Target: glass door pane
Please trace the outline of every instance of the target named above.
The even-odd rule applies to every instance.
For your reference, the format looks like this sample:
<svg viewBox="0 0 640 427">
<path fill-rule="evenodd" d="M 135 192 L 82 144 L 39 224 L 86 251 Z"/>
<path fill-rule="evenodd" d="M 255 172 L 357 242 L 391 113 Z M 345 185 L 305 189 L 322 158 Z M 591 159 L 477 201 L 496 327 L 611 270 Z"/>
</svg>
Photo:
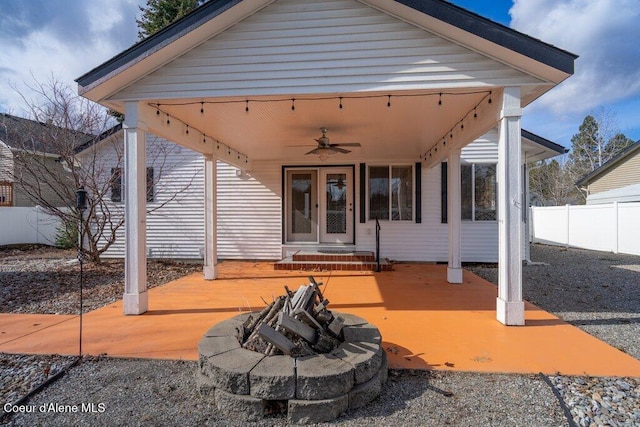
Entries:
<svg viewBox="0 0 640 427">
<path fill-rule="evenodd" d="M 317 176 L 317 172 L 312 170 L 302 171 L 292 170 L 287 172 L 287 240 L 291 242 L 311 242 L 317 240 Z"/>
<path fill-rule="evenodd" d="M 334 244 L 353 244 L 353 174 L 352 169 L 341 167 L 327 167 L 320 170 L 320 187 L 321 191 L 320 198 L 320 242 Z"/>
<path fill-rule="evenodd" d="M 347 179 L 346 174 L 342 173 L 334 173 L 332 174 L 326 174 L 325 188 L 326 194 L 326 228 L 325 232 L 328 234 L 342 234 L 347 232 Z"/>
</svg>

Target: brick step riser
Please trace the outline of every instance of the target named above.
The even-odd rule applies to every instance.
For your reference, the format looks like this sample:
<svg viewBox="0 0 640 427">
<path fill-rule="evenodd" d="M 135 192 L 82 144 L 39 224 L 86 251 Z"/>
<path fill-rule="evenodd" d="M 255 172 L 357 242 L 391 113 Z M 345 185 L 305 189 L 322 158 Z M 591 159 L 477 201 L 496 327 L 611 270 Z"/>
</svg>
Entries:
<svg viewBox="0 0 640 427">
<path fill-rule="evenodd" d="M 306 263 L 276 263 L 274 266 L 275 270 L 282 270 L 297 271 L 301 270 L 308 271 L 375 271 L 377 267 L 375 263 L 368 262 L 362 263 L 356 263 L 350 264 L 346 263 L 342 264 L 328 264 L 320 262 L 308 262 Z M 391 264 L 381 263 L 380 267 L 381 271 L 391 271 L 392 267 Z"/>
<path fill-rule="evenodd" d="M 375 262 L 375 255 L 333 255 L 315 254 L 311 255 L 307 254 L 301 255 L 296 254 L 292 256 L 293 261 L 316 262 Z"/>
</svg>

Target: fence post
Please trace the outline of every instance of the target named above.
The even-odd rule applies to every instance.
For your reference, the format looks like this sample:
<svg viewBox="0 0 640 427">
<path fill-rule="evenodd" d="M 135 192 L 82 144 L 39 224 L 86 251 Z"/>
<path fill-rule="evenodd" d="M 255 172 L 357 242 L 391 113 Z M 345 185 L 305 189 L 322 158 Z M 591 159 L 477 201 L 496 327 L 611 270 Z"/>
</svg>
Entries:
<svg viewBox="0 0 640 427">
<path fill-rule="evenodd" d="M 614 254 L 619 254 L 619 221 L 618 202 L 614 200 L 612 208 L 612 221 L 613 221 L 612 225 L 613 235 L 612 250 Z"/>
<path fill-rule="evenodd" d="M 565 205 L 566 209 L 566 242 L 565 246 L 567 249 L 570 245 L 570 206 L 571 205 L 567 204 Z"/>
</svg>

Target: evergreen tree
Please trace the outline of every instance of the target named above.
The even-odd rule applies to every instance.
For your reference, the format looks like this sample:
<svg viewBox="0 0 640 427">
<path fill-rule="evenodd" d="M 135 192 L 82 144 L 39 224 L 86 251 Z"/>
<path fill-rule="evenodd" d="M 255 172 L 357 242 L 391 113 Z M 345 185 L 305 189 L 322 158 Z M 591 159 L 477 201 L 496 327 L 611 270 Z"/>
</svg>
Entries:
<svg viewBox="0 0 640 427">
<path fill-rule="evenodd" d="M 605 155 L 608 160 L 610 159 L 635 142 L 629 138 L 625 135 L 621 133 L 617 133 L 614 137 L 609 140 L 605 148 Z"/>
<path fill-rule="evenodd" d="M 141 18 L 136 20 L 139 30 L 138 34 L 139 39 L 143 39 L 157 32 L 178 19 L 186 15 L 203 3 L 205 2 L 201 0 L 147 0 L 146 5 L 138 7 L 142 13 Z"/>
<path fill-rule="evenodd" d="M 604 129 L 602 124 L 592 115 L 588 115 L 583 121 L 579 128 L 579 132 L 571 138 L 572 146 L 568 166 L 572 175 L 577 180 L 593 171 L 604 164 L 620 152 L 633 143 L 633 141 L 620 132 L 611 132 L 611 129 Z M 603 135 L 613 135 L 608 141 Z"/>
<path fill-rule="evenodd" d="M 602 165 L 605 145 L 604 141 L 600 133 L 599 124 L 592 115 L 588 115 L 583 121 L 579 128 L 579 132 L 571 137 L 572 147 L 569 155 L 570 165 L 574 173 L 579 176 L 589 173 Z"/>
</svg>

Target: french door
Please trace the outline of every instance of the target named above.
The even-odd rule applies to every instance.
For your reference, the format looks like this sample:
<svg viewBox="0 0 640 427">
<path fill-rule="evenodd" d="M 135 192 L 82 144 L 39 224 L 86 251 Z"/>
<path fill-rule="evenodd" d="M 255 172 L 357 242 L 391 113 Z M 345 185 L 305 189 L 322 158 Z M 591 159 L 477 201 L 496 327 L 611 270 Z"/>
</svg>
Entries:
<svg viewBox="0 0 640 427">
<path fill-rule="evenodd" d="M 286 238 L 287 242 L 301 242 L 339 244 L 346 244 L 353 243 L 353 219 L 354 215 L 353 180 L 353 169 L 348 167 L 323 167 L 310 169 L 287 169 L 286 174 L 285 215 Z"/>
</svg>

